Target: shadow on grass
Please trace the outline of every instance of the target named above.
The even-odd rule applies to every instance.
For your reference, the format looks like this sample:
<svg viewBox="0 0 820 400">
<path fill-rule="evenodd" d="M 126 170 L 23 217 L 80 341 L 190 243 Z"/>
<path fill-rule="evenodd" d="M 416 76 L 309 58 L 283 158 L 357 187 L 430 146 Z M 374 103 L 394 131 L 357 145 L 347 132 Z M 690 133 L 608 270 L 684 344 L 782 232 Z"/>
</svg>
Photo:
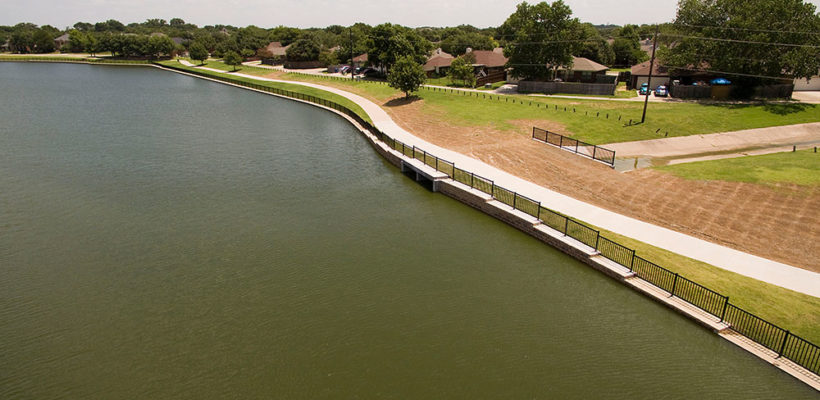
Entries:
<svg viewBox="0 0 820 400">
<path fill-rule="evenodd" d="M 751 107 L 761 107 L 766 112 L 777 115 L 783 116 L 791 114 L 799 113 L 817 108 L 817 105 L 804 103 L 792 102 L 779 102 L 773 103 L 764 101 L 748 103 L 730 103 L 710 101 L 702 101 L 697 103 L 706 106 L 718 107 L 731 110 L 739 109 L 743 109 Z"/>
<path fill-rule="evenodd" d="M 413 95 L 408 97 L 403 97 L 397 98 L 387 101 L 384 105 L 388 107 L 398 107 L 411 104 L 414 102 L 422 100 L 419 96 Z"/>
</svg>

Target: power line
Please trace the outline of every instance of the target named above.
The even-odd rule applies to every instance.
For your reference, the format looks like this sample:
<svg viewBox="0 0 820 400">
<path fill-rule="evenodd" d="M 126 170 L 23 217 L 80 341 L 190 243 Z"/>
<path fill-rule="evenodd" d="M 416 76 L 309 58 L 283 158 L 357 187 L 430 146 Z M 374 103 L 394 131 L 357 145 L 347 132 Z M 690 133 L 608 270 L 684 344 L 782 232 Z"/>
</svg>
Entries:
<svg viewBox="0 0 820 400">
<path fill-rule="evenodd" d="M 820 46 L 814 45 L 806 45 L 787 43 L 768 42 L 752 41 L 733 39 L 716 38 L 708 37 L 704 37 L 685 35 L 671 34 L 665 33 L 660 36 L 677 37 L 694 39 L 703 40 L 708 40 L 726 42 L 753 44 L 771 45 L 778 46 L 796 47 L 805 48 L 820 48 Z"/>
<path fill-rule="evenodd" d="M 662 66 L 669 69 L 675 69 L 691 71 L 698 72 L 708 72 L 716 74 L 729 75 L 748 77 L 762 78 L 782 80 L 789 80 L 793 78 L 791 78 L 780 76 L 779 77 L 762 75 L 750 74 L 736 73 L 703 69 L 698 69 L 666 65 Z"/>
<path fill-rule="evenodd" d="M 673 24 L 676 26 L 681 26 L 699 28 L 703 28 L 718 29 L 727 30 L 748 31 L 755 32 L 778 33 L 800 34 L 815 35 L 820 35 L 820 32 L 798 31 L 771 30 L 756 29 L 740 28 L 731 27 L 713 26 L 702 25 L 680 24 Z"/>
</svg>

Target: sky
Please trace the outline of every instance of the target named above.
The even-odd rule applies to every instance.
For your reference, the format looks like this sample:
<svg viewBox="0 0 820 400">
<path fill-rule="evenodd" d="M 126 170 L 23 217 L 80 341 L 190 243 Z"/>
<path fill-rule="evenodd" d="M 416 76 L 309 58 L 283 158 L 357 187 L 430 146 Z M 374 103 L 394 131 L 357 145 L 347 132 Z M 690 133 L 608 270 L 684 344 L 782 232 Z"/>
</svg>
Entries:
<svg viewBox="0 0 820 400">
<path fill-rule="evenodd" d="M 167 20 L 177 17 L 200 26 L 220 24 L 239 26 L 255 25 L 266 28 L 282 25 L 300 27 L 324 27 L 335 24 L 347 26 L 358 21 L 373 25 L 388 22 L 414 27 L 423 26 L 450 26 L 468 24 L 480 27 L 499 26 L 510 15 L 521 0 L 337 0 L 78 0 L 35 0 L 17 1 L 11 0 L 4 5 L 0 14 L 0 25 L 11 25 L 21 22 L 30 22 L 40 25 L 49 24 L 61 29 L 80 21 L 93 23 L 113 18 L 123 23 L 142 22 L 149 18 L 161 18 Z M 675 17 L 677 0 L 564 0 L 582 22 L 601 24 L 654 23 L 671 21 Z M 820 0 L 809 0 L 814 5 L 820 5 Z"/>
</svg>

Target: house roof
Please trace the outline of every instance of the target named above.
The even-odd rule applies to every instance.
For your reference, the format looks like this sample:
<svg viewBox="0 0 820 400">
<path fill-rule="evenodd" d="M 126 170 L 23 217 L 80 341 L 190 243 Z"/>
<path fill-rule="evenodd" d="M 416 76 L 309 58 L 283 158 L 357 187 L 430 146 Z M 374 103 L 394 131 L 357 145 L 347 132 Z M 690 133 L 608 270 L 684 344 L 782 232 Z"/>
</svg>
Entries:
<svg viewBox="0 0 820 400">
<path fill-rule="evenodd" d="M 487 50 L 474 50 L 470 52 L 475 57 L 475 61 L 474 65 L 483 65 L 487 67 L 501 67 L 507 64 L 508 59 L 501 54 L 493 51 Z"/>
<path fill-rule="evenodd" d="M 54 39 L 55 41 L 62 42 L 68 42 L 70 39 L 70 35 L 67 33 L 64 34 Z"/>
<path fill-rule="evenodd" d="M 573 57 L 573 64 L 571 68 L 559 67 L 558 70 L 569 70 L 583 72 L 599 72 L 608 70 L 610 68 L 603 65 L 583 57 Z"/>
<path fill-rule="evenodd" d="M 268 43 L 268 45 L 264 48 L 268 51 L 274 56 L 285 56 L 286 54 L 286 49 L 290 46 L 286 46 L 282 47 L 281 42 L 275 41 Z"/>
<path fill-rule="evenodd" d="M 448 67 L 453 63 L 454 57 L 448 53 L 440 52 L 442 53 L 430 57 L 423 67 L 424 71 L 432 71 L 436 69 L 436 67 Z"/>
<path fill-rule="evenodd" d="M 352 61 L 355 62 L 367 62 L 368 60 L 368 55 L 369 54 L 365 53 L 363 54 L 362 54 L 353 58 Z"/>
<path fill-rule="evenodd" d="M 650 61 L 645 61 L 645 62 L 635 65 L 631 67 L 631 76 L 648 76 L 650 68 Z M 670 76 L 667 67 L 663 66 L 656 62 L 653 67 L 652 76 Z"/>
</svg>

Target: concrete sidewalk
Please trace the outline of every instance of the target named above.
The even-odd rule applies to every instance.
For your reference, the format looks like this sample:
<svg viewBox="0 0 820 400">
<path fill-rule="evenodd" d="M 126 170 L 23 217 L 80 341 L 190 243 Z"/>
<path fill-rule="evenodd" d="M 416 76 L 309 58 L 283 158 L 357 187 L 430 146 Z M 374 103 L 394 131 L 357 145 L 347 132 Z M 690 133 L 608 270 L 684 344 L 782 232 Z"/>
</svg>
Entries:
<svg viewBox="0 0 820 400">
<path fill-rule="evenodd" d="M 820 297 L 820 274 L 756 256 L 703 240 L 606 210 L 561 194 L 520 178 L 462 154 L 440 147 L 420 139 L 398 126 L 380 106 L 361 96 L 336 88 L 310 83 L 272 79 L 238 73 L 230 73 L 236 76 L 263 81 L 278 82 L 317 88 L 340 95 L 359 104 L 370 117 L 376 127 L 390 136 L 409 145 L 414 145 L 434 155 L 454 163 L 458 167 L 491 179 L 498 185 L 541 202 L 544 206 L 599 227 L 736 273 L 809 295 Z M 202 68 L 221 73 L 226 71 Z"/>
<path fill-rule="evenodd" d="M 607 144 L 602 146 L 615 151 L 618 158 L 633 157 L 672 158 L 708 153 L 727 152 L 727 151 L 798 145 L 803 147 L 811 145 L 820 145 L 820 123 L 802 124 L 753 129 L 721 133 L 677 137 Z"/>
</svg>

